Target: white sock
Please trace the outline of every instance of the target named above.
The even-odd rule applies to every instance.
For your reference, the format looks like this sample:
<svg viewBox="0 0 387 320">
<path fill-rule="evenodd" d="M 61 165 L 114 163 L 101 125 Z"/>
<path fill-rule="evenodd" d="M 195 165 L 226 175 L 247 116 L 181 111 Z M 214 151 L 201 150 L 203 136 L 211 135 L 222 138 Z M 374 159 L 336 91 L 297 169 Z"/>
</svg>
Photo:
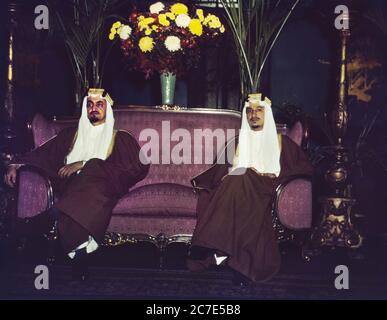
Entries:
<svg viewBox="0 0 387 320">
<path fill-rule="evenodd" d="M 214 255 L 216 261 L 216 265 L 220 265 L 222 262 L 228 258 L 228 256 L 217 256 L 216 252 Z"/>
<path fill-rule="evenodd" d="M 69 253 L 68 252 L 68 256 L 72 259 L 75 257 L 76 253 L 76 251 L 82 249 L 82 248 L 86 248 L 86 252 L 89 253 L 90 253 L 98 249 L 99 246 L 92 236 L 89 236 L 88 241 L 87 241 L 83 243 L 75 249 Z"/>
</svg>

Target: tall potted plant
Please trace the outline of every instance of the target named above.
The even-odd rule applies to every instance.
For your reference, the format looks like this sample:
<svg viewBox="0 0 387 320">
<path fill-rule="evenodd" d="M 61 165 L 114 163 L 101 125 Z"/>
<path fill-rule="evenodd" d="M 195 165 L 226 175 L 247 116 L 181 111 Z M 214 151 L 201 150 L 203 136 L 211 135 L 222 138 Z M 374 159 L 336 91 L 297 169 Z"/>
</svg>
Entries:
<svg viewBox="0 0 387 320">
<path fill-rule="evenodd" d="M 226 15 L 229 26 L 232 32 L 239 61 L 240 71 L 241 97 L 245 97 L 248 94 L 260 91 L 262 72 L 268 57 L 286 23 L 299 2 L 299 0 L 286 1 L 276 0 L 238 0 L 234 1 L 224 0 L 220 0 Z"/>
<path fill-rule="evenodd" d="M 103 78 L 103 72 L 106 60 L 111 48 L 103 48 L 104 27 L 107 19 L 116 18 L 118 17 L 112 14 L 122 2 L 122 0 L 68 0 L 58 3 L 54 0 L 46 0 L 50 8 L 54 13 L 64 39 L 71 63 L 75 79 L 75 86 L 76 114 L 80 113 L 82 98 L 88 87 L 101 87 Z"/>
</svg>

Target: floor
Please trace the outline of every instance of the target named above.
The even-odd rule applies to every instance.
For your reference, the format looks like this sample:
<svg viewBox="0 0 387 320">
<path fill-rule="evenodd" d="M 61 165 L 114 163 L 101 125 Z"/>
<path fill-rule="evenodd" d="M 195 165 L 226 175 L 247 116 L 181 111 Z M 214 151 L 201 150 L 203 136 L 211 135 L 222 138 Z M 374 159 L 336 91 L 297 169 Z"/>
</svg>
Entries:
<svg viewBox="0 0 387 320">
<path fill-rule="evenodd" d="M 219 299 L 387 299 L 387 242 L 380 238 L 367 241 L 362 249 L 352 253 L 341 249 L 335 250 L 326 249 L 309 263 L 304 262 L 301 258 L 299 249 L 291 246 L 282 246 L 283 256 L 281 270 L 273 279 L 268 282 L 242 287 L 235 284 L 232 271 L 227 267 L 216 268 L 200 273 L 192 273 L 186 270 L 184 262 L 188 246 L 181 244 L 173 244 L 167 249 L 164 269 L 159 268 L 157 250 L 149 244 L 124 245 L 111 248 L 102 248 L 92 255 L 90 263 L 90 277 L 84 282 L 72 281 L 69 260 L 63 255 L 59 255 L 55 265 L 49 268 L 49 290 L 37 290 L 34 285 L 37 276 L 34 272 L 36 266 L 44 263 L 45 242 L 39 240 L 29 243 L 23 252 L 11 250 L 9 246 L 2 245 L 2 270 L 0 278 L 0 297 L 8 299 Z M 348 279 L 349 289 L 335 289 L 335 279 L 340 275 L 335 273 L 335 269 L 339 264 L 348 267 L 349 275 Z"/>
</svg>

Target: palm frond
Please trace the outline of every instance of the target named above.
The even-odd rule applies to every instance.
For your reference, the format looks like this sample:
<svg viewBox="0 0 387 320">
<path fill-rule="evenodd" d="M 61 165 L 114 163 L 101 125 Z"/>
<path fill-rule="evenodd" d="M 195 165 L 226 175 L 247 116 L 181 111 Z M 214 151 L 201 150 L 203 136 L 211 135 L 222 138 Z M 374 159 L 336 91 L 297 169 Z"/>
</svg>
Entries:
<svg viewBox="0 0 387 320">
<path fill-rule="evenodd" d="M 386 35 L 387 35 L 387 17 L 383 14 L 381 10 L 377 10 L 373 9 L 375 10 L 371 10 L 366 13 L 365 12 L 365 17 L 371 21 L 373 23 Z"/>
<path fill-rule="evenodd" d="M 292 7 L 280 24 L 278 31 L 273 31 L 272 35 L 271 33 L 269 40 L 275 33 L 275 36 L 271 43 L 271 44 L 267 51 L 265 49 L 265 56 L 260 66 L 258 74 L 256 78 L 256 87 L 258 86 L 258 82 L 259 82 L 262 71 L 266 61 L 272 50 L 275 44 L 285 25 L 292 13 L 295 8 L 298 4 L 300 0 L 296 0 Z M 269 43 L 270 39 L 268 42 Z"/>
<path fill-rule="evenodd" d="M 245 42 L 246 35 L 243 31 L 242 23 L 244 23 L 240 17 L 241 13 L 240 9 L 243 1 L 239 0 L 238 5 L 238 9 L 234 6 L 228 8 L 225 0 L 220 0 L 226 13 L 228 17 L 232 32 L 237 43 L 237 52 L 239 56 L 242 67 L 242 69 L 247 71 L 249 80 L 251 85 L 253 85 L 253 80 L 248 59 L 246 53 Z"/>
<path fill-rule="evenodd" d="M 227 20 L 233 35 L 240 66 L 241 89 L 242 97 L 248 92 L 258 92 L 263 69 L 270 53 L 289 18 L 300 1 L 301 0 L 293 0 L 289 8 L 289 2 L 286 3 L 280 0 L 238 0 L 237 4 L 227 0 L 220 0 L 226 15 Z"/>
<path fill-rule="evenodd" d="M 49 6 L 50 11 L 55 12 L 55 16 L 60 28 L 63 39 L 67 49 L 73 70 L 78 94 L 83 93 L 88 85 L 101 86 L 103 68 L 110 50 L 104 51 L 102 45 L 102 37 L 104 37 L 104 25 L 107 20 L 113 17 L 112 12 L 124 3 L 122 0 L 81 0 L 77 1 L 71 0 L 63 0 L 59 2 L 55 0 L 45 0 Z"/>
</svg>

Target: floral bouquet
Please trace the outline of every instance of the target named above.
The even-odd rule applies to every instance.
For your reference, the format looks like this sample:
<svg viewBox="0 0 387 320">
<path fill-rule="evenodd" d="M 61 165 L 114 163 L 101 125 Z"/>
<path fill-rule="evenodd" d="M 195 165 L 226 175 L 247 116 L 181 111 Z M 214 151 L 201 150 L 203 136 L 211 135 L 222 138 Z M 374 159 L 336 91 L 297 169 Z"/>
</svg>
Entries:
<svg viewBox="0 0 387 320">
<path fill-rule="evenodd" d="M 135 9 L 130 15 L 127 24 L 118 21 L 113 24 L 108 39 L 113 40 L 117 37 L 120 39 L 122 51 L 131 63 L 133 69 L 144 73 L 147 79 L 155 72 L 162 74 L 166 73 L 176 75 L 181 75 L 196 65 L 200 57 L 200 47 L 203 42 L 213 40 L 221 34 L 225 32 L 225 28 L 218 17 L 212 14 L 205 15 L 202 9 L 197 9 L 193 6 L 189 6 L 182 3 L 166 4 L 159 2 L 152 4 L 149 8 L 149 12 L 139 12 Z"/>
</svg>

